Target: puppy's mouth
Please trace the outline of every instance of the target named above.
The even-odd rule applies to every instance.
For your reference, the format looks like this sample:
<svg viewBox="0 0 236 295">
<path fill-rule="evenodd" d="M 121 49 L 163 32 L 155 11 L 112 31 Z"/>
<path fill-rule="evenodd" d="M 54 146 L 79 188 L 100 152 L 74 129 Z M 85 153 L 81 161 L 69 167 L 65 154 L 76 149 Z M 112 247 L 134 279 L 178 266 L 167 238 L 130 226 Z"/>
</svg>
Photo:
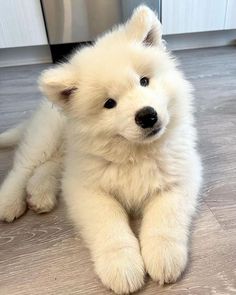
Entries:
<svg viewBox="0 0 236 295">
<path fill-rule="evenodd" d="M 148 131 L 150 132 L 146 134 L 146 138 L 154 137 L 156 135 L 160 132 L 162 128 L 160 127 L 162 126 L 158 126 L 154 128 L 150 131 Z"/>
</svg>

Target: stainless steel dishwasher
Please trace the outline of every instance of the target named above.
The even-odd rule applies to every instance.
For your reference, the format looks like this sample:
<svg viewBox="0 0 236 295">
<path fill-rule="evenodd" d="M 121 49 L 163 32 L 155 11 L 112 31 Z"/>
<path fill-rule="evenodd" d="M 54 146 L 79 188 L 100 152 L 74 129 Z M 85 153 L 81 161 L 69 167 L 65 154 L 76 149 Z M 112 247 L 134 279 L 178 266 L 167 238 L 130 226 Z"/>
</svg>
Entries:
<svg viewBox="0 0 236 295">
<path fill-rule="evenodd" d="M 130 16 L 135 7 L 144 2 L 141 0 L 42 0 L 42 5 L 45 19 L 49 42 L 53 59 L 55 61 L 60 60 L 62 56 L 67 55 L 73 48 L 78 47 L 92 41 L 100 34 L 114 25 L 124 21 Z M 160 11 L 161 0 L 148 0 L 144 3 L 158 12 Z"/>
</svg>

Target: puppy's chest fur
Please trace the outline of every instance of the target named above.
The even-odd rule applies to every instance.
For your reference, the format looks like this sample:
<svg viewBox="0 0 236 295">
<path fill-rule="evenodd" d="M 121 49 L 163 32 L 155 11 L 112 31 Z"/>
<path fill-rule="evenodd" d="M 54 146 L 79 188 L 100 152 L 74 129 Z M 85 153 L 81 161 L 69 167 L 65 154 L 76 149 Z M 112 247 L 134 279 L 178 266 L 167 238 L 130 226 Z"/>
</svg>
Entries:
<svg viewBox="0 0 236 295">
<path fill-rule="evenodd" d="M 147 158 L 137 161 L 139 162 L 128 161 L 122 164 L 109 163 L 103 168 L 102 173 L 100 180 L 101 188 L 109 193 L 119 200 L 127 210 L 138 211 L 143 205 L 151 196 L 167 186 L 165 174 L 162 170 L 158 161 L 154 158 Z"/>
</svg>

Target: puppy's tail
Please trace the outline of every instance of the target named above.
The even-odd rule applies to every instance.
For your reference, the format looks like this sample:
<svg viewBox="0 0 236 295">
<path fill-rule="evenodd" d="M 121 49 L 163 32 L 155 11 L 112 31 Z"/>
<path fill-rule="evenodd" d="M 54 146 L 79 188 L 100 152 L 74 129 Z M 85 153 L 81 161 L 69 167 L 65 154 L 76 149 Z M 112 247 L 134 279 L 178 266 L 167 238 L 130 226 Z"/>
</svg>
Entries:
<svg viewBox="0 0 236 295">
<path fill-rule="evenodd" d="M 0 134 L 0 148 L 5 148 L 17 145 L 21 138 L 26 128 L 27 122 L 23 122 L 13 128 L 9 129 L 4 132 Z"/>
</svg>

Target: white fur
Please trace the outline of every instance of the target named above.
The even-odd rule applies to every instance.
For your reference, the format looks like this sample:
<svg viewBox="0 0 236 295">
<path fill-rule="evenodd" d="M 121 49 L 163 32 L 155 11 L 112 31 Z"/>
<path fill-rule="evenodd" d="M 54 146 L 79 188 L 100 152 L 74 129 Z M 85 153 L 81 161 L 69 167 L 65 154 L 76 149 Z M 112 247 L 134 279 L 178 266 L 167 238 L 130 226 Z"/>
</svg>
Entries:
<svg viewBox="0 0 236 295">
<path fill-rule="evenodd" d="M 22 122 L 24 123 L 20 123 L 19 125 L 8 130 L 3 133 L 0 134 L 0 148 L 5 148 L 13 146 L 19 143 L 19 142 L 22 137 L 22 135 L 24 131 L 26 128 L 26 122 Z"/>
<path fill-rule="evenodd" d="M 64 129 L 66 142 L 62 189 L 70 217 L 83 236 L 91 252 L 96 271 L 104 284 L 119 294 L 129 293 L 137 290 L 143 286 L 145 271 L 156 281 L 162 284 L 176 281 L 185 268 L 187 261 L 189 226 L 194 212 L 201 179 L 201 165 L 195 147 L 196 134 L 193 124 L 191 87 L 177 68 L 175 62 L 162 45 L 160 25 L 154 13 L 145 6 L 140 6 L 126 24 L 117 28 L 98 39 L 95 45 L 75 54 L 68 63 L 46 71 L 41 77 L 40 86 L 48 99 L 58 105 L 58 109 L 45 102 L 34 118 L 17 153 L 14 167 L 0 190 L 0 218 L 10 221 L 22 214 L 25 208 L 24 191 L 30 178 L 27 189 L 33 197 L 33 207 L 38 211 L 47 211 L 55 205 L 56 181 L 60 167 L 60 157 L 63 153 Z M 158 134 L 148 139 L 143 129 L 137 126 L 134 119 L 135 113 L 144 106 L 151 106 L 156 109 L 162 128 Z M 128 212 L 136 212 L 141 214 L 142 220 L 139 238 L 135 236 L 129 226 Z M 106 109 L 102 106 L 109 96 L 117 100 L 117 106 L 112 109 Z M 151 79 L 148 87 L 140 86 L 139 81 L 144 75 Z M 52 187 L 45 181 L 46 175 L 53 176 Z M 65 89 L 72 89 L 71 94 L 66 94 Z M 61 112 L 60 109 L 64 110 L 67 120 Z M 52 197 L 46 198 L 47 190 Z M 53 158 L 57 164 L 52 164 Z"/>
<path fill-rule="evenodd" d="M 0 219 L 10 222 L 22 215 L 26 209 L 26 190 L 27 184 L 30 179 L 36 172 L 37 175 L 37 167 L 45 163 L 53 158 L 57 158 L 57 154 L 61 154 L 61 148 L 65 121 L 65 117 L 48 101 L 44 100 L 34 116 L 27 125 L 21 142 L 15 156 L 13 168 L 9 173 L 2 185 L 0 191 Z M 40 182 L 36 185 L 36 186 L 40 186 Z M 51 176 L 45 171 L 46 175 Z"/>
</svg>

